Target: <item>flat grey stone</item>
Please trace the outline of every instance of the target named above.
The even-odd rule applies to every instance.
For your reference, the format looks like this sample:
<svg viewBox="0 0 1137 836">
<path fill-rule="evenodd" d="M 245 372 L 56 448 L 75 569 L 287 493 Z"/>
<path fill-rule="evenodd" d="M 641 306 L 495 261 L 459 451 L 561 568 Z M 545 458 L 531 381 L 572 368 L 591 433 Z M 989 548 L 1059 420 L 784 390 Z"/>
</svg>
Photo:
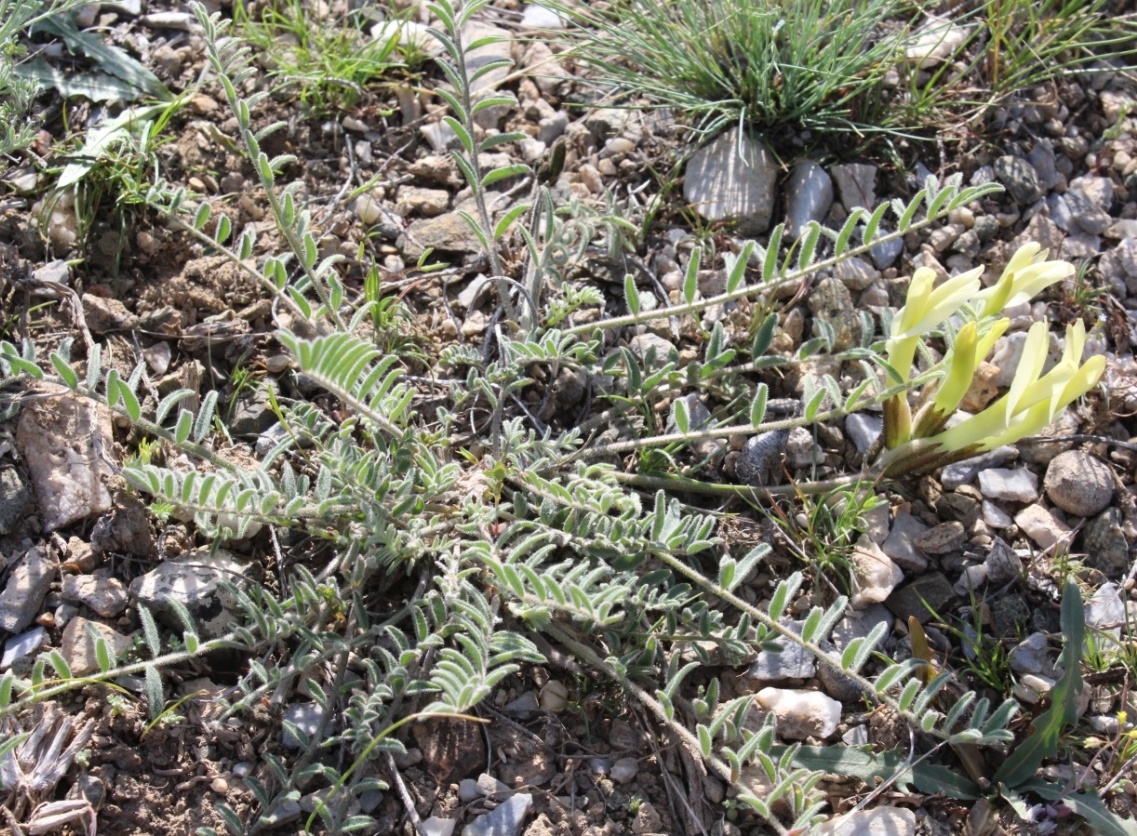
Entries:
<svg viewBox="0 0 1137 836">
<path fill-rule="evenodd" d="M 880 278 L 880 271 L 864 259 L 856 257 L 849 257 L 842 260 L 833 267 L 833 276 L 840 280 L 850 291 L 857 292 L 864 291 Z"/>
<path fill-rule="evenodd" d="M 113 438 L 109 410 L 91 401 L 68 394 L 40 400 L 29 401 L 21 410 L 16 436 L 17 444 L 27 464 L 33 488 L 46 530 L 51 531 L 109 510 L 113 500 L 104 482 L 115 475 L 112 465 Z"/>
<path fill-rule="evenodd" d="M 845 432 L 853 442 L 857 452 L 863 454 L 867 452 L 880 436 L 883 430 L 883 419 L 879 416 L 863 413 L 854 413 L 847 416 L 845 420 Z"/>
<path fill-rule="evenodd" d="M 1122 513 L 1116 508 L 1109 508 L 1089 521 L 1083 532 L 1083 539 L 1086 565 L 1103 572 L 1108 578 L 1119 579 L 1128 571 L 1130 563 L 1129 556 L 1129 542 L 1124 532 Z"/>
<path fill-rule="evenodd" d="M 821 166 L 811 160 L 803 160 L 795 165 L 786 184 L 786 204 L 787 208 L 786 231 L 793 237 L 798 237 L 804 230 L 809 221 L 823 222 L 833 204 L 833 185 L 830 177 Z"/>
<path fill-rule="evenodd" d="M 1020 205 L 1032 204 L 1042 198 L 1044 193 L 1038 175 L 1033 167 L 1026 160 L 1005 154 L 993 162 L 994 175 L 1006 188 L 1010 196 Z"/>
<path fill-rule="evenodd" d="M 1048 194 L 1046 201 L 1050 218 L 1062 231 L 1069 233 L 1075 226 L 1075 221 L 1069 205 L 1063 196 L 1056 193 Z"/>
<path fill-rule="evenodd" d="M 744 676 L 761 684 L 788 679 L 807 679 L 813 676 L 816 670 L 816 661 L 812 654 L 799 646 L 784 639 L 780 639 L 781 652 L 760 651 L 755 661 Z M 803 621 L 789 621 L 785 625 L 800 637 Z"/>
<path fill-rule="evenodd" d="M 309 738 L 309 742 L 319 742 L 313 740 L 319 728 L 324 716 L 324 709 L 314 703 L 303 703 L 289 706 L 284 713 L 284 720 L 290 723 Z M 283 730 L 282 743 L 285 748 L 296 750 L 303 748 L 303 741 L 293 735 L 286 726 Z M 324 731 L 328 731 L 327 726 Z"/>
<path fill-rule="evenodd" d="M 1085 604 L 1085 622 L 1088 627 L 1104 630 L 1108 630 L 1121 627 L 1126 623 L 1126 606 L 1114 583 L 1109 582 L 1102 585 Z"/>
<path fill-rule="evenodd" d="M 452 836 L 457 824 L 457 819 L 446 819 L 434 816 L 423 820 L 420 829 L 423 836 Z"/>
<path fill-rule="evenodd" d="M 9 633 L 18 633 L 28 627 L 40 612 L 40 608 L 58 569 L 58 563 L 40 547 L 31 547 L 19 562 L 10 568 L 4 590 L 0 594 L 0 629 Z"/>
<path fill-rule="evenodd" d="M 227 581 L 239 587 L 245 584 L 244 574 L 247 568 L 224 549 L 211 556 L 207 549 L 200 549 L 184 556 L 163 562 L 146 574 L 135 579 L 130 585 L 130 594 L 139 603 L 149 607 L 179 629 L 183 629 L 168 601 L 177 600 L 189 610 L 202 630 L 210 637 L 221 636 L 235 620 L 233 613 L 239 611 L 239 602 L 221 587 L 221 581 Z"/>
<path fill-rule="evenodd" d="M 995 537 L 984 563 L 987 569 L 987 577 L 993 584 L 1001 584 L 1021 576 L 1023 571 L 1022 559 L 1001 537 Z"/>
<path fill-rule="evenodd" d="M 945 617 L 947 605 L 956 597 L 952 585 L 941 572 L 927 574 L 896 590 L 885 603 L 895 615 L 905 621 L 910 617 L 915 617 L 924 624 L 934 616 Z"/>
<path fill-rule="evenodd" d="M 115 578 L 86 574 L 64 576 L 62 586 L 62 596 L 65 601 L 86 605 L 97 614 L 106 618 L 116 617 L 126 609 L 128 602 L 127 588 L 121 581 Z"/>
<path fill-rule="evenodd" d="M 818 827 L 813 831 L 816 836 L 916 836 L 916 815 L 912 810 L 898 807 L 882 806 L 867 810 L 859 810 L 831 819 Z"/>
<path fill-rule="evenodd" d="M 1025 503 L 1034 502 L 1038 497 L 1038 478 L 1033 472 L 1025 468 L 1008 469 L 1004 468 L 988 468 L 979 472 L 979 487 L 984 499 Z"/>
<path fill-rule="evenodd" d="M 3 654 L 0 658 L 0 670 L 7 670 L 16 662 L 37 652 L 47 642 L 47 634 L 45 628 L 41 626 L 36 626 L 26 632 L 9 637 L 4 646 Z"/>
<path fill-rule="evenodd" d="M 0 471 L 0 535 L 9 534 L 18 524 L 24 516 L 24 511 L 30 499 L 31 495 L 16 468 L 5 468 Z"/>
<path fill-rule="evenodd" d="M 740 138 L 739 128 L 732 128 L 693 154 L 687 165 L 684 183 L 684 198 L 700 216 L 711 222 L 724 221 L 736 223 L 739 235 L 759 235 L 767 230 L 772 216 L 778 168 L 775 159 L 758 139 L 748 136 Z"/>
<path fill-rule="evenodd" d="M 830 173 L 842 204 L 848 210 L 859 207 L 872 211 L 876 208 L 875 182 L 877 174 L 877 166 L 865 163 L 848 163 L 831 166 Z"/>
<path fill-rule="evenodd" d="M 525 819 L 533 803 L 533 795 L 520 793 L 510 797 L 492 811 L 479 816 L 463 828 L 461 836 L 517 836 L 520 832 Z"/>
<path fill-rule="evenodd" d="M 897 238 L 876 244 L 869 251 L 870 255 L 875 266 L 879 269 L 884 270 L 893 264 L 904 250 L 903 239 Z M 888 232 L 882 226 L 880 234 Z"/>
<path fill-rule="evenodd" d="M 63 631 L 60 650 L 74 676 L 85 676 L 99 670 L 95 636 L 102 637 L 113 657 L 120 660 L 130 648 L 132 643 L 131 638 L 104 624 L 76 616 L 71 619 Z"/>
<path fill-rule="evenodd" d="M 915 516 L 902 512 L 894 519 L 888 536 L 881 546 L 884 553 L 903 569 L 916 572 L 923 571 L 927 566 L 927 558 L 917 547 L 914 541 L 928 530 L 928 526 Z"/>
<path fill-rule="evenodd" d="M 1110 178 L 1086 175 L 1073 179 L 1070 183 L 1065 196 L 1075 222 L 1086 232 L 1099 236 L 1108 229 L 1113 220 L 1109 212 L 1114 200 L 1113 187 Z"/>
<path fill-rule="evenodd" d="M 861 335 L 861 319 L 858 314 L 848 287 L 840 280 L 834 277 L 826 277 L 817 282 L 807 299 L 808 305 L 816 320 L 822 320 L 832 328 L 834 338 L 833 351 L 841 351 L 850 348 L 859 342 Z M 821 332 L 815 321 L 814 336 L 820 336 Z"/>
<path fill-rule="evenodd" d="M 1056 166 L 1056 155 L 1051 145 L 1044 141 L 1038 141 L 1028 154 L 1027 159 L 1034 168 L 1044 190 L 1048 191 L 1054 188 L 1060 181 L 1060 176 Z"/>
<path fill-rule="evenodd" d="M 1028 636 L 1011 649 L 1008 658 L 1009 665 L 1016 674 L 1041 674 L 1047 676 L 1052 676 L 1054 672 L 1054 661 L 1049 652 L 1049 641 L 1045 633 L 1035 632 Z"/>
<path fill-rule="evenodd" d="M 1018 458 L 1019 454 L 1018 449 L 1008 444 L 983 454 L 954 463 L 943 468 L 940 475 L 940 481 L 945 490 L 953 491 L 962 485 L 970 483 L 980 471 Z"/>
</svg>

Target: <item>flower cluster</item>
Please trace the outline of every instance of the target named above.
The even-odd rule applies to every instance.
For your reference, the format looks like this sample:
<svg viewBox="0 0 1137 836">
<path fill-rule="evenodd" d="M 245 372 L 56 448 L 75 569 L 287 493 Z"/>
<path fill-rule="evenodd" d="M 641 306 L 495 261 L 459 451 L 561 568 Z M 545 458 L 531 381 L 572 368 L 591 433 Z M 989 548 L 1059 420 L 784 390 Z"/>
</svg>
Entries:
<svg viewBox="0 0 1137 836">
<path fill-rule="evenodd" d="M 1085 327 L 1080 320 L 1068 327 L 1062 358 L 1047 372 L 1043 372 L 1049 346 L 1048 322 L 1037 322 L 1029 329 L 1022 357 L 1008 392 L 988 407 L 945 430 L 948 420 L 957 411 L 981 364 L 1011 322 L 1000 315 L 1005 307 L 1021 304 L 1054 283 L 1073 274 L 1073 265 L 1063 261 L 1047 261 L 1047 252 L 1032 242 L 1018 249 L 995 285 L 980 291 L 981 267 L 961 274 L 934 288 L 934 272 L 920 267 L 912 277 L 905 305 L 894 318 L 885 352 L 899 382 L 908 382 L 920 339 L 952 318 L 968 310 L 974 317 L 959 327 L 943 362 L 944 374 L 925 391 L 920 410 L 913 417 L 905 392 L 890 398 L 884 404 L 885 473 L 893 475 L 918 468 L 939 466 L 1033 435 L 1051 423 L 1059 411 L 1094 387 L 1104 371 L 1105 359 L 1097 355 L 1081 362 L 1086 340 Z"/>
</svg>

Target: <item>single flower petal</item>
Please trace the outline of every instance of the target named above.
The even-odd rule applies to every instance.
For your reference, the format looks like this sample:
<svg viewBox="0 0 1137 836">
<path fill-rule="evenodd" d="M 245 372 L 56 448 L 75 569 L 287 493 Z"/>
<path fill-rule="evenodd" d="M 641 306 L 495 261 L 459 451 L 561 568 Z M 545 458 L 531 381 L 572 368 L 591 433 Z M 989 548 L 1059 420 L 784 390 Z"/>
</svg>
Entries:
<svg viewBox="0 0 1137 836">
<path fill-rule="evenodd" d="M 955 410 L 970 387 L 975 375 L 977 365 L 981 358 L 977 358 L 977 322 L 970 322 L 960 329 L 953 345 L 948 371 L 938 388 L 935 398 L 936 409 L 945 414 L 949 414 Z"/>
<path fill-rule="evenodd" d="M 1048 323 L 1044 320 L 1033 324 L 1030 329 L 1009 391 L 1005 399 L 1005 422 L 1010 423 L 1028 389 L 1037 383 L 1046 359 L 1049 344 Z"/>
<path fill-rule="evenodd" d="M 960 307 L 974 297 L 980 286 L 979 277 L 984 269 L 980 267 L 949 279 L 922 298 L 913 295 L 911 288 L 899 326 L 894 326 L 892 335 L 894 339 L 919 336 L 936 327 L 957 311 Z M 916 274 L 927 268 L 920 268 Z"/>
</svg>

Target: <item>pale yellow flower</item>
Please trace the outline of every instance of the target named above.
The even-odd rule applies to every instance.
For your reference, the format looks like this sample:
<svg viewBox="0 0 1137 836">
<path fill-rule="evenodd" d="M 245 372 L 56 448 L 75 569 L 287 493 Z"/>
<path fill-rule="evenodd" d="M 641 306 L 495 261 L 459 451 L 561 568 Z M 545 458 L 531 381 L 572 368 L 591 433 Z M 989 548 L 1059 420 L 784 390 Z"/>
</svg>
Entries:
<svg viewBox="0 0 1137 836">
<path fill-rule="evenodd" d="M 946 452 L 967 449 L 980 452 L 1017 441 L 1040 431 L 1051 423 L 1058 412 L 1094 387 L 1104 371 L 1105 357 L 1096 356 L 1080 363 L 1085 344 L 1085 328 L 1080 320 L 1068 327 L 1063 357 L 1048 373 L 1041 374 L 1049 342 L 1048 325 L 1045 321 L 1036 323 L 1030 329 L 1022 357 L 1007 395 L 978 414 L 928 440 L 929 445 L 934 445 Z"/>
<path fill-rule="evenodd" d="M 1018 305 L 1030 299 L 1049 286 L 1075 273 L 1074 265 L 1064 261 L 1047 261 L 1048 250 L 1041 249 L 1039 244 L 1032 242 L 1020 247 L 1010 259 L 999 280 L 991 287 L 979 292 L 978 297 L 982 304 L 980 315 L 988 316 L 999 314 L 1005 307 Z"/>
</svg>

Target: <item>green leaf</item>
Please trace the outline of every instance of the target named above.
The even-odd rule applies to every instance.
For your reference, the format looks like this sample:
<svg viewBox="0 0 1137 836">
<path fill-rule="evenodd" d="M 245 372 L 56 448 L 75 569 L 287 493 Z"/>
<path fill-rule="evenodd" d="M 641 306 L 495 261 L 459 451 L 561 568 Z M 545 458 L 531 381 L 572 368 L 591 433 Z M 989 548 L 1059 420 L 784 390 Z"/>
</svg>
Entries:
<svg viewBox="0 0 1137 836">
<path fill-rule="evenodd" d="M 902 791 L 910 791 L 911 786 L 929 795 L 942 793 L 958 800 L 972 801 L 981 797 L 978 788 L 965 776 L 945 767 L 921 761 L 910 767 L 905 767 L 906 758 L 895 752 L 873 753 L 866 748 L 841 746 L 814 747 L 800 746 L 793 755 L 793 765 L 811 770 L 858 778 L 870 787 L 881 781 L 895 779 L 895 786 Z M 786 747 L 774 746 L 774 755 L 779 756 L 786 751 Z"/>
<path fill-rule="evenodd" d="M 784 232 L 784 224 L 778 224 L 771 233 L 768 242 L 766 255 L 763 266 L 763 282 L 768 284 L 774 280 L 777 274 L 778 259 L 780 252 L 781 239 Z"/>
<path fill-rule="evenodd" d="M 772 343 L 773 338 L 775 334 L 778 321 L 778 314 L 773 312 L 767 315 L 758 329 L 751 347 L 751 355 L 754 360 L 764 355 Z"/>
<path fill-rule="evenodd" d="M 453 130 L 462 146 L 468 155 L 472 158 L 475 153 L 475 144 L 473 138 L 463 125 L 458 120 L 451 116 L 447 115 L 442 120 Z"/>
<path fill-rule="evenodd" d="M 526 212 L 530 208 L 528 204 L 518 204 L 510 209 L 494 227 L 493 238 L 495 241 L 499 240 L 505 235 L 516 220 Z"/>
<path fill-rule="evenodd" d="M 77 373 L 74 370 L 58 353 L 51 353 L 50 358 L 51 362 L 57 373 L 66 385 L 73 391 L 77 389 L 79 382 Z"/>
<path fill-rule="evenodd" d="M 768 395 L 768 387 L 766 383 L 762 382 L 756 385 L 756 392 L 750 407 L 750 422 L 753 427 L 760 426 L 765 417 Z"/>
<path fill-rule="evenodd" d="M 639 294 L 633 275 L 627 273 L 624 280 L 624 290 L 625 300 L 629 311 L 634 315 L 638 316 L 641 311 L 641 302 Z"/>
<path fill-rule="evenodd" d="M 1099 796 L 1093 793 L 1069 792 L 1065 787 L 1032 778 L 1020 785 L 1019 790 L 1033 792 L 1048 801 L 1059 802 L 1086 821 L 1092 833 L 1104 836 L 1137 836 L 1137 822 L 1122 818 L 1108 808 Z"/>
<path fill-rule="evenodd" d="M 822 387 L 815 392 L 806 405 L 804 412 L 805 418 L 809 421 L 814 421 L 819 410 L 825 400 L 827 393 Z"/>
<path fill-rule="evenodd" d="M 694 302 L 698 289 L 698 273 L 700 269 L 702 256 L 702 251 L 700 247 L 696 247 L 692 252 L 685 274 L 682 291 L 684 300 L 689 304 Z"/>
<path fill-rule="evenodd" d="M 68 680 L 72 679 L 72 673 L 70 667 L 61 653 L 57 650 L 53 650 L 47 655 L 59 679 L 64 680 Z"/>
<path fill-rule="evenodd" d="M 487 188 L 497 182 L 518 176 L 529 174 L 530 170 L 528 166 L 523 164 L 515 164 L 501 167 L 487 173 L 482 179 L 482 187 Z"/>
<path fill-rule="evenodd" d="M 679 432 L 685 436 L 690 430 L 690 413 L 687 400 L 684 398 L 678 398 L 673 402 L 672 409 L 672 414 Z"/>
<path fill-rule="evenodd" d="M 813 262 L 821 232 L 821 226 L 815 221 L 809 221 L 805 235 L 802 242 L 798 260 L 798 269 L 803 271 Z"/>
<path fill-rule="evenodd" d="M 1050 692 L 1051 707 L 1035 721 L 1031 734 L 1010 752 L 1009 756 L 1000 764 L 993 777 L 995 783 L 1015 788 L 1034 776 L 1045 758 L 1056 756 L 1060 734 L 1064 727 L 1078 722 L 1077 700 L 1084 687 L 1080 671 L 1081 658 L 1085 637 L 1084 608 L 1079 589 L 1074 581 L 1068 577 L 1063 593 L 1061 608 L 1061 626 L 1065 641 L 1061 661 L 1064 672 Z"/>
</svg>

